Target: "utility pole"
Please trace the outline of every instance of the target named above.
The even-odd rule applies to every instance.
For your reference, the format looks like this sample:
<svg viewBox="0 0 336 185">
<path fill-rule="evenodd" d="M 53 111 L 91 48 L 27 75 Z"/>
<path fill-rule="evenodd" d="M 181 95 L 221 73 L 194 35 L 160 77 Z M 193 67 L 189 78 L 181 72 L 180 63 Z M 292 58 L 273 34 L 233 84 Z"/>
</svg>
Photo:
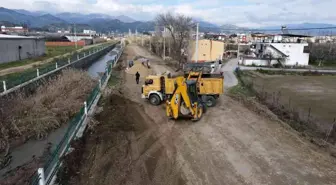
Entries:
<svg viewBox="0 0 336 185">
<path fill-rule="evenodd" d="M 237 58 L 239 62 L 239 54 L 240 42 L 238 37 L 238 41 L 237 54 Z"/>
<path fill-rule="evenodd" d="M 136 27 L 135 36 L 135 40 L 136 44 L 138 44 L 137 41 L 137 36 L 138 34 L 137 29 Z"/>
<path fill-rule="evenodd" d="M 165 60 L 165 33 L 166 29 L 164 26 L 163 39 L 163 60 Z"/>
<path fill-rule="evenodd" d="M 149 43 L 149 49 L 151 52 L 151 38 L 150 36 Z"/>
<path fill-rule="evenodd" d="M 171 36 L 169 36 L 168 44 L 169 50 L 169 56 L 171 56 Z M 170 29 L 173 33 L 173 28 L 170 24 Z"/>
<path fill-rule="evenodd" d="M 77 50 L 77 41 L 76 28 L 76 24 L 74 24 L 74 28 L 75 40 L 75 47 Z"/>
<path fill-rule="evenodd" d="M 171 56 L 171 39 L 168 40 L 169 56 Z"/>
<path fill-rule="evenodd" d="M 142 47 L 144 45 L 143 42 L 143 33 L 141 36 L 141 41 Z"/>
<path fill-rule="evenodd" d="M 195 61 L 197 64 L 198 60 L 198 37 L 199 27 L 199 23 L 197 23 L 196 36 L 196 52 L 195 53 L 196 57 L 196 61 Z"/>
</svg>

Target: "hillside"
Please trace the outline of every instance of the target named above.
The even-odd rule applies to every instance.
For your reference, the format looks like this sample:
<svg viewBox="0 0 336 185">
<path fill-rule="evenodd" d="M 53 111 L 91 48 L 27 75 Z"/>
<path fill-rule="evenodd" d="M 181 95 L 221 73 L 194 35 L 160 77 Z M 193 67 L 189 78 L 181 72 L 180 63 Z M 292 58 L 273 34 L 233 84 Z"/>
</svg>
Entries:
<svg viewBox="0 0 336 185">
<path fill-rule="evenodd" d="M 33 12 L 21 9 L 13 10 L 0 7 L 0 24 L 5 26 L 22 25 L 26 25 L 31 29 L 37 30 L 54 31 L 61 29 L 72 29 L 74 24 L 76 24 L 77 30 L 81 31 L 84 29 L 93 29 L 99 32 L 109 32 L 113 31 L 122 32 L 128 32 L 130 28 L 134 32 L 137 28 L 138 32 L 150 31 L 154 30 L 154 21 L 137 21 L 125 15 L 113 16 L 99 13 L 85 14 L 65 12 L 56 14 L 54 15 L 40 11 Z M 199 32 L 223 32 L 228 34 L 237 33 L 245 33 L 245 31 L 271 33 L 281 33 L 281 26 L 272 26 L 257 28 L 249 28 L 237 26 L 233 24 L 224 24 L 220 26 L 195 17 L 195 21 L 199 22 Z M 319 35 L 324 35 L 330 33 L 332 33 L 333 29 L 298 30 L 289 30 L 291 29 L 306 29 L 315 28 L 336 27 L 336 25 L 320 23 L 304 23 L 300 24 L 286 24 L 290 34 L 291 33 L 296 34 Z"/>
<path fill-rule="evenodd" d="M 0 21 L 5 21 L 13 24 L 20 25 L 26 24 L 27 25 L 30 27 L 42 27 L 50 24 L 59 23 L 64 23 L 66 22 L 50 14 L 48 14 L 37 16 L 30 15 L 19 13 L 13 10 L 8 9 L 1 7 L 0 8 Z"/>
</svg>

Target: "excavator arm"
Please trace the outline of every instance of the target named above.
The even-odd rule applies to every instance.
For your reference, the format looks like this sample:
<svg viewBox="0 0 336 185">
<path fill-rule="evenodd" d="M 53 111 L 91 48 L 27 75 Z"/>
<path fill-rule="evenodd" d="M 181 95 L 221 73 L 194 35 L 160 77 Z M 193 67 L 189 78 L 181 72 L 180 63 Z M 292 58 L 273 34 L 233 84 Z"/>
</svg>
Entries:
<svg viewBox="0 0 336 185">
<path fill-rule="evenodd" d="M 166 110 L 167 116 L 176 119 L 180 117 L 181 116 L 188 116 L 193 118 L 193 120 L 199 120 L 203 113 L 203 108 L 202 104 L 198 101 L 196 86 L 196 81 L 187 81 L 185 78 L 181 77 L 177 77 L 175 83 L 175 88 L 174 92 L 170 98 L 166 101 Z"/>
</svg>

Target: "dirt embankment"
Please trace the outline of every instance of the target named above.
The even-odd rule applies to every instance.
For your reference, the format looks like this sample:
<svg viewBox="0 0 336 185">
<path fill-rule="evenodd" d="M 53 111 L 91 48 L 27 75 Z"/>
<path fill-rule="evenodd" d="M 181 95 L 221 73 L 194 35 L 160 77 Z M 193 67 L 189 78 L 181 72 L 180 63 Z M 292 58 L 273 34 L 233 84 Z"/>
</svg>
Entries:
<svg viewBox="0 0 336 185">
<path fill-rule="evenodd" d="M 98 123 L 93 129 L 89 129 L 84 138 L 73 145 L 76 148 L 74 152 L 65 158 L 66 163 L 65 167 L 59 175 L 59 183 L 64 184 L 102 185 L 109 184 L 141 184 L 145 185 L 154 184 L 184 184 L 184 181 L 179 172 L 170 161 L 175 161 L 174 156 L 168 156 L 163 145 L 158 140 L 158 133 L 151 131 L 150 126 L 156 124 L 143 111 L 143 107 L 139 104 L 126 99 L 120 95 L 113 95 L 104 100 L 102 107 L 103 111 L 96 115 L 95 118 Z M 157 168 L 157 166 L 164 166 L 164 168 Z"/>
</svg>

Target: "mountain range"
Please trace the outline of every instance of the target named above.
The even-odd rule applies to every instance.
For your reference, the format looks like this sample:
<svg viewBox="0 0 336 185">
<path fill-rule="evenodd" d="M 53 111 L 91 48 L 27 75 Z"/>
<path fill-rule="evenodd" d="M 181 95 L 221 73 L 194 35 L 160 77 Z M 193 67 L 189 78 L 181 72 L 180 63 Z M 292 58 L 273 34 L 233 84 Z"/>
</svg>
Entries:
<svg viewBox="0 0 336 185">
<path fill-rule="evenodd" d="M 155 23 L 152 21 L 137 21 L 125 15 L 113 16 L 105 14 L 85 14 L 65 12 L 63 13 L 52 14 L 42 11 L 29 11 L 21 9 L 8 9 L 0 6 L 0 24 L 6 26 L 23 25 L 28 26 L 31 30 L 54 31 L 61 29 L 68 29 L 73 27 L 73 24 L 76 24 L 76 28 L 78 32 L 82 31 L 84 29 L 93 29 L 99 32 L 109 32 L 111 31 L 126 32 L 130 29 L 134 32 L 136 28 L 140 32 L 149 31 L 153 31 Z M 259 28 L 257 29 L 241 27 L 231 24 L 218 25 L 195 18 L 194 20 L 198 22 L 200 27 L 199 30 L 202 32 L 216 32 L 233 33 L 250 31 L 254 32 L 279 33 L 281 26 L 275 26 Z M 335 25 L 318 23 L 303 23 L 301 24 L 290 24 L 286 25 L 288 29 L 292 29 L 303 28 L 307 29 L 312 28 L 336 27 Z M 325 29 L 323 30 L 300 30 L 290 31 L 290 33 L 317 35 L 323 33 L 329 33 L 333 30 L 329 29 Z"/>
</svg>

